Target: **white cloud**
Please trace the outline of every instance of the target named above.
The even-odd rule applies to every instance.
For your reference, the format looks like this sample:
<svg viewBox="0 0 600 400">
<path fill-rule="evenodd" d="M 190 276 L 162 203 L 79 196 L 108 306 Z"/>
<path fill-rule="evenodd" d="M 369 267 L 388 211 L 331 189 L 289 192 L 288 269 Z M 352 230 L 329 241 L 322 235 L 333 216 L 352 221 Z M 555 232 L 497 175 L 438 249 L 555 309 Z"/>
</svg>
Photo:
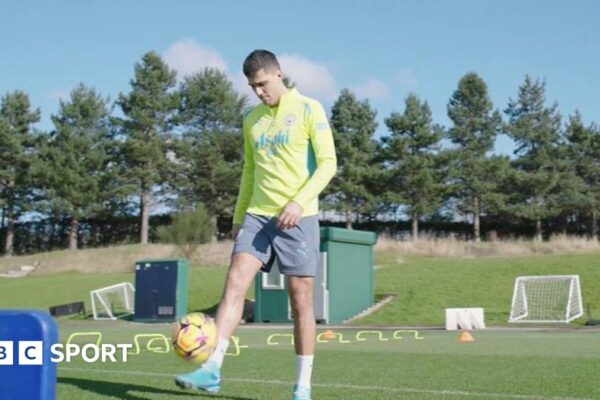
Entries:
<svg viewBox="0 0 600 400">
<path fill-rule="evenodd" d="M 418 84 L 418 80 L 414 74 L 411 70 L 401 70 L 394 76 L 393 81 L 396 84 L 400 86 L 407 91 L 413 91 L 417 88 Z"/>
<path fill-rule="evenodd" d="M 259 101 L 249 85 L 247 79 L 241 70 L 234 75 L 230 76 L 233 86 L 237 92 L 248 97 L 250 104 L 257 104 Z"/>
<path fill-rule="evenodd" d="M 390 92 L 387 86 L 381 81 L 377 79 L 368 79 L 366 82 L 360 85 L 351 87 L 350 90 L 356 94 L 358 98 L 366 98 L 370 100 L 390 100 Z"/>
<path fill-rule="evenodd" d="M 219 52 L 198 43 L 192 39 L 183 39 L 173 44 L 164 52 L 163 56 L 166 63 L 172 68 L 177 70 L 180 78 L 200 71 L 207 67 L 217 68 L 227 73 L 227 65 L 223 57 Z"/>
<path fill-rule="evenodd" d="M 247 79 L 241 71 L 241 65 L 234 72 L 228 71 L 228 66 L 223 57 L 219 52 L 201 44 L 190 38 L 186 38 L 174 43 L 162 54 L 166 63 L 177 71 L 179 78 L 198 72 L 207 67 L 211 67 L 220 69 L 227 74 L 235 89 L 241 94 L 247 95 L 249 99 L 253 104 L 256 97 L 247 83 Z M 278 56 L 283 72 L 296 86 L 302 93 L 323 101 L 333 101 L 338 96 L 338 91 L 334 76 L 327 67 L 319 63 L 296 54 L 285 54 Z"/>
<path fill-rule="evenodd" d="M 284 54 L 278 57 L 283 73 L 290 78 L 290 79 L 302 93 L 320 100 L 333 101 L 337 96 L 337 92 L 335 79 L 330 71 L 323 65 L 295 54 Z"/>
</svg>

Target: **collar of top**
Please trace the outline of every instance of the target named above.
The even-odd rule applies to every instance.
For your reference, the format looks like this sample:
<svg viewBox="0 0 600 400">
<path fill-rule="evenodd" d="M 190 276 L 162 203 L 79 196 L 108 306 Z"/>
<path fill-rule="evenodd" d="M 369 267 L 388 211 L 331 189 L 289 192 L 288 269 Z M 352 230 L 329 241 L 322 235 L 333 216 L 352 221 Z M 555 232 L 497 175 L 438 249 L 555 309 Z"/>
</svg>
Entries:
<svg viewBox="0 0 600 400">
<path fill-rule="evenodd" d="M 288 100 L 297 97 L 299 94 L 296 88 L 291 88 L 284 94 L 280 97 L 279 105 L 275 107 L 279 109 L 286 104 Z"/>
</svg>

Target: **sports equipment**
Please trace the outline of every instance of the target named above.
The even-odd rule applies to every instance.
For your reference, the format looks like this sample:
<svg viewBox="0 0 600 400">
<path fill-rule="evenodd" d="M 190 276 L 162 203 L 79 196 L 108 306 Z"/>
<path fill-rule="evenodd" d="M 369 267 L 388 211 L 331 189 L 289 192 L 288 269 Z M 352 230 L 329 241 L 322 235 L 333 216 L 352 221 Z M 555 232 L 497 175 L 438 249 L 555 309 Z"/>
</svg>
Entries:
<svg viewBox="0 0 600 400">
<path fill-rule="evenodd" d="M 134 289 L 132 284 L 127 282 L 117 284 L 90 291 L 93 315 L 93 319 L 109 319 L 116 320 L 117 318 L 126 316 L 132 314 L 134 310 Z"/>
<path fill-rule="evenodd" d="M 204 391 L 215 394 L 220 390 L 220 371 L 216 362 L 211 360 L 202 365 L 201 367 L 190 373 L 178 375 L 175 378 L 175 384 L 183 389 Z"/>
<path fill-rule="evenodd" d="M 311 400 L 311 389 L 307 387 L 302 386 L 294 385 L 293 390 L 293 400 Z"/>
<path fill-rule="evenodd" d="M 172 343 L 175 353 L 187 360 L 198 364 L 202 364 L 211 356 L 215 349 L 218 341 L 216 324 L 214 318 L 202 313 L 197 312 L 185 315 L 179 321 L 174 324 L 172 336 Z"/>
<path fill-rule="evenodd" d="M 508 322 L 522 322 L 551 323 L 560 322 L 567 323 L 583 315 L 582 302 L 579 275 L 556 275 L 554 276 L 526 276 L 518 277 L 515 282 L 511 311 Z"/>
</svg>

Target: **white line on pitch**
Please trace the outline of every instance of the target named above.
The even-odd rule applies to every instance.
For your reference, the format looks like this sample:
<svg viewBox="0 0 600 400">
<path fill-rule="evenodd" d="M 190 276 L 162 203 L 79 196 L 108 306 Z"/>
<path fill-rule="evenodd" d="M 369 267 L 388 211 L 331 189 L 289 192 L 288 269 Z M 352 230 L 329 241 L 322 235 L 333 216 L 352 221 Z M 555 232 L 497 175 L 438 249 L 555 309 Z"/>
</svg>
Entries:
<svg viewBox="0 0 600 400">
<path fill-rule="evenodd" d="M 447 390 L 435 390 L 379 386 L 365 386 L 331 383 L 312 383 L 312 386 L 318 387 L 342 389 L 368 391 L 381 391 L 391 393 L 409 393 L 426 394 L 444 396 L 464 396 L 524 400 L 596 400 L 591 398 L 551 396 L 516 394 L 474 392 Z M 68 371 L 126 375 L 147 376 L 174 377 L 174 374 L 170 374 L 150 372 L 119 370 L 109 370 L 86 368 L 59 367 L 59 371 Z M 292 385 L 292 382 L 276 380 L 265 380 L 242 378 L 232 378 L 226 377 L 227 381 L 255 384 Z"/>
</svg>

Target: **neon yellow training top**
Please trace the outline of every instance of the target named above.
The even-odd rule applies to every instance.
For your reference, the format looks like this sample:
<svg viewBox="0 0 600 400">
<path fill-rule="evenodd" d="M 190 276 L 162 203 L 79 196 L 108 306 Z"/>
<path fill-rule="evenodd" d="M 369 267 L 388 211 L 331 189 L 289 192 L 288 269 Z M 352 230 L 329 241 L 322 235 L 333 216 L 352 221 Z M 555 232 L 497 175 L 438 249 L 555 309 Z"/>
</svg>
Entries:
<svg viewBox="0 0 600 400">
<path fill-rule="evenodd" d="M 318 195 L 326 186 L 336 172 L 336 157 L 332 133 L 324 110 L 319 102 L 302 95 L 296 89 L 292 89 L 282 96 L 277 107 L 272 108 L 262 103 L 253 108 L 244 118 L 243 129 L 245 158 L 239 193 L 233 220 L 233 224 L 240 224 L 247 212 L 267 216 L 278 216 L 285 205 L 292 199 L 304 208 L 303 216 L 318 215 Z"/>
</svg>

